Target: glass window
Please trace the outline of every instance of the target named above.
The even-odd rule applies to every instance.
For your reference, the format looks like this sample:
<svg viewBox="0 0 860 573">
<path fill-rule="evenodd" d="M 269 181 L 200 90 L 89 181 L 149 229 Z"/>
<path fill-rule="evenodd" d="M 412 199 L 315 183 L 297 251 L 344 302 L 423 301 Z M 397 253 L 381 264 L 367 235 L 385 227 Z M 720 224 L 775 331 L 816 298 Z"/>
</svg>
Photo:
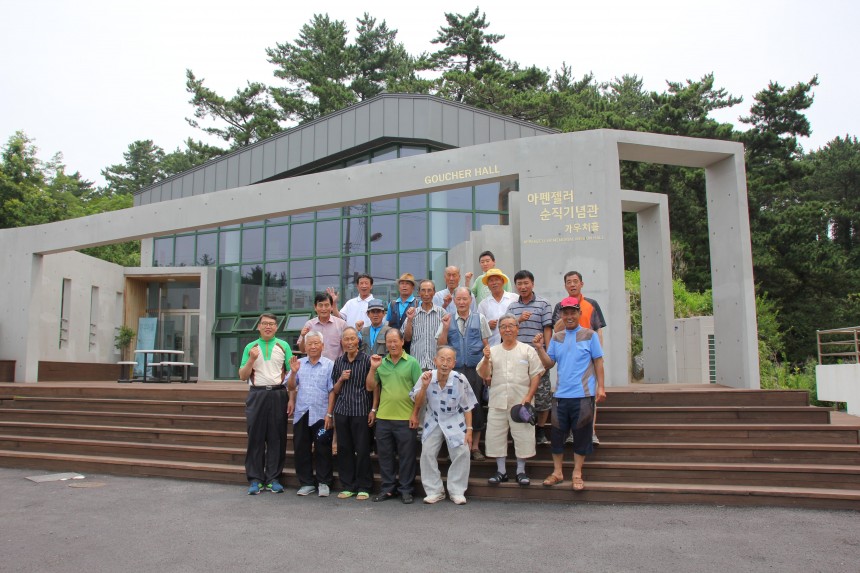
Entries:
<svg viewBox="0 0 860 573">
<path fill-rule="evenodd" d="M 371 217 L 371 250 L 375 252 L 395 250 L 397 246 L 397 215 L 386 215 L 384 216 L 375 216 Z"/>
<path fill-rule="evenodd" d="M 311 318 L 311 314 L 310 313 L 306 314 L 295 314 L 290 316 L 284 328 L 285 331 L 293 331 L 297 330 L 300 331 L 304 326 L 307 321 Z"/>
<path fill-rule="evenodd" d="M 164 267 L 173 265 L 173 254 L 174 238 L 172 237 L 158 238 L 154 240 L 153 255 L 153 266 L 159 266 Z"/>
<path fill-rule="evenodd" d="M 370 273 L 374 278 L 374 287 L 373 291 L 375 295 L 383 300 L 389 300 L 388 292 L 393 284 L 394 286 L 393 291 L 397 293 L 396 282 L 398 276 L 396 266 L 397 262 L 396 255 L 392 254 L 370 255 Z"/>
<path fill-rule="evenodd" d="M 238 229 L 242 226 L 239 224 L 234 224 L 230 225 L 227 225 L 219 227 L 219 229 L 224 230 Z"/>
<path fill-rule="evenodd" d="M 343 208 L 344 216 L 353 215 L 364 215 L 368 214 L 369 210 L 369 203 L 362 203 L 348 206 Z"/>
<path fill-rule="evenodd" d="M 218 358 L 216 362 L 216 377 L 221 378 L 235 378 L 238 372 L 241 355 L 239 352 L 239 342 L 237 337 L 224 337 L 217 340 Z"/>
<path fill-rule="evenodd" d="M 322 256 L 339 255 L 341 252 L 341 245 L 340 234 L 341 220 L 330 220 L 326 221 L 320 221 L 316 223 L 316 257 Z"/>
<path fill-rule="evenodd" d="M 346 167 L 349 167 L 359 165 L 364 165 L 370 163 L 369 157 L 365 155 L 361 157 L 350 160 L 346 162 Z"/>
<path fill-rule="evenodd" d="M 449 249 L 454 246 L 468 239 L 472 228 L 472 213 L 444 212 L 431 212 L 430 224 L 430 238 L 431 248 Z"/>
<path fill-rule="evenodd" d="M 209 233 L 207 234 L 201 234 L 197 236 L 196 264 L 200 266 L 208 266 L 216 263 L 217 257 L 218 233 Z"/>
<path fill-rule="evenodd" d="M 397 199 L 388 199 L 374 202 L 370 204 L 372 213 L 376 213 L 385 212 L 396 211 L 397 207 Z"/>
<path fill-rule="evenodd" d="M 413 146 L 403 145 L 400 149 L 400 158 L 407 157 L 418 155 L 425 154 L 428 152 L 428 148 L 425 146 Z"/>
<path fill-rule="evenodd" d="M 414 212 L 402 213 L 399 217 L 399 233 L 400 237 L 399 246 L 400 250 L 426 249 L 427 245 L 427 211 Z"/>
<path fill-rule="evenodd" d="M 313 268 L 314 264 L 313 260 L 302 260 L 290 262 L 289 297 L 289 309 L 304 309 L 313 307 L 313 291 L 314 273 Z"/>
<path fill-rule="evenodd" d="M 232 332 L 232 327 L 235 320 L 232 316 L 227 318 L 220 318 L 216 320 L 213 329 L 213 333 L 227 333 Z"/>
<path fill-rule="evenodd" d="M 330 287 L 340 290 L 340 270 L 341 258 L 325 258 L 316 260 L 316 291 L 321 292 Z"/>
<path fill-rule="evenodd" d="M 404 197 L 400 198 L 400 210 L 425 209 L 427 205 L 427 193 L 423 194 L 415 195 L 408 197 Z"/>
<path fill-rule="evenodd" d="M 314 220 L 314 212 L 307 212 L 305 213 L 297 214 L 291 216 L 291 221 L 296 222 L 294 221 L 299 221 Z"/>
<path fill-rule="evenodd" d="M 175 240 L 174 266 L 194 266 L 195 262 L 194 250 L 195 248 L 195 235 L 186 235 L 184 236 L 177 236 Z"/>
<path fill-rule="evenodd" d="M 440 209 L 453 209 L 472 210 L 472 187 L 464 187 L 445 191 L 434 192 L 430 194 L 430 207 Z"/>
<path fill-rule="evenodd" d="M 263 267 L 259 264 L 255 265 L 242 265 L 241 270 L 240 305 L 239 310 L 243 312 L 248 311 L 257 311 L 263 308 L 262 291 Z"/>
<path fill-rule="evenodd" d="M 343 254 L 367 252 L 367 217 L 353 217 L 342 220 L 344 244 Z"/>
<path fill-rule="evenodd" d="M 341 208 L 333 208 L 331 209 L 323 210 L 317 212 L 316 217 L 318 219 L 325 219 L 337 217 L 341 217 Z"/>
<path fill-rule="evenodd" d="M 240 332 L 246 332 L 255 330 L 255 325 L 256 327 L 258 321 L 258 317 L 241 317 L 237 318 L 233 327 L 233 331 Z"/>
<path fill-rule="evenodd" d="M 259 227 L 255 228 L 242 230 L 242 261 L 246 262 L 263 260 L 263 236 L 264 230 Z"/>
<path fill-rule="evenodd" d="M 341 259 L 343 274 L 343 279 L 346 284 L 346 291 L 341 295 L 339 304 L 343 305 L 348 299 L 359 295 L 355 284 L 356 278 L 359 274 L 367 273 L 367 256 L 354 256 L 352 257 L 342 257 Z"/>
<path fill-rule="evenodd" d="M 503 190 L 500 182 L 486 184 L 475 186 L 475 210 L 501 211 L 508 211 L 508 191 L 507 187 Z"/>
<path fill-rule="evenodd" d="M 430 278 L 437 284 L 437 289 L 441 289 L 444 282 L 444 275 L 447 264 L 447 252 L 431 251 L 430 254 Z"/>
<path fill-rule="evenodd" d="M 286 225 L 281 225 L 266 228 L 266 260 L 276 260 L 289 258 L 289 237 L 290 227 Z"/>
<path fill-rule="evenodd" d="M 485 225 L 506 225 L 507 223 L 508 216 L 504 214 L 490 213 L 476 213 L 475 217 L 476 221 L 476 229 L 479 230 Z"/>
<path fill-rule="evenodd" d="M 265 219 L 266 225 L 272 225 L 288 223 L 290 219 L 289 215 L 275 218 Z"/>
<path fill-rule="evenodd" d="M 314 238 L 314 223 L 303 223 L 301 224 L 291 224 L 291 246 L 290 253 L 292 258 L 307 257 L 313 256 Z"/>
<path fill-rule="evenodd" d="M 199 284 L 195 282 L 167 282 L 162 284 L 161 289 L 162 300 L 161 305 L 162 309 L 200 309 L 200 291 Z"/>
<path fill-rule="evenodd" d="M 279 262 L 275 263 L 267 263 L 265 269 L 265 299 L 264 308 L 267 310 L 285 310 L 287 307 L 288 294 L 287 293 L 289 264 L 286 262 Z"/>
<path fill-rule="evenodd" d="M 399 258 L 399 275 L 406 273 L 412 273 L 416 279 L 419 281 L 428 277 L 427 268 L 427 254 L 425 250 L 420 252 L 400 253 Z"/>
<path fill-rule="evenodd" d="M 240 231 L 220 232 L 219 243 L 219 264 L 231 263 L 235 263 L 239 262 L 240 249 Z"/>
<path fill-rule="evenodd" d="M 239 267 L 235 266 L 226 266 L 218 269 L 218 285 L 219 289 L 218 306 L 217 312 L 220 314 L 232 313 L 238 311 L 238 294 L 240 282 L 240 276 Z"/>
<path fill-rule="evenodd" d="M 373 152 L 372 163 L 376 163 L 387 160 L 396 159 L 398 155 L 398 150 L 396 145 L 391 147 Z"/>
</svg>

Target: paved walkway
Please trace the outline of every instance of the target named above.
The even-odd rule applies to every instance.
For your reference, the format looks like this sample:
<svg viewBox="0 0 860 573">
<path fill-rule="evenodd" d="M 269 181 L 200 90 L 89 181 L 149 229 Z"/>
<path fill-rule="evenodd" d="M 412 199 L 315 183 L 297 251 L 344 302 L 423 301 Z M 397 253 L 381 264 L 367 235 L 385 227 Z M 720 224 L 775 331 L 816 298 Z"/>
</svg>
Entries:
<svg viewBox="0 0 860 573">
<path fill-rule="evenodd" d="M 696 506 L 574 505 L 474 501 L 460 508 L 448 501 L 432 506 L 403 506 L 398 500 L 381 503 L 296 496 L 294 488 L 279 496 L 267 493 L 251 498 L 238 486 L 160 479 L 91 475 L 74 482 L 32 483 L 24 477 L 54 472 L 0 468 L 0 571 L 69 572 L 298 571 L 451 572 L 482 571 L 551 573 L 612 571 L 696 572 L 700 571 L 855 572 L 860 568 L 860 512 Z"/>
</svg>

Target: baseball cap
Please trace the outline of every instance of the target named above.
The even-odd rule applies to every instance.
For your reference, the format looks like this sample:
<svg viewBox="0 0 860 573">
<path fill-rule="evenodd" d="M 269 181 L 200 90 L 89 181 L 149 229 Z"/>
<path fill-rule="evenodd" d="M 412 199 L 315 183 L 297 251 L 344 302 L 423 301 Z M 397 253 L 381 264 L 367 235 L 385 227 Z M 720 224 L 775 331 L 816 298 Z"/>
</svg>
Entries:
<svg viewBox="0 0 860 573">
<path fill-rule="evenodd" d="M 520 423 L 530 423 L 533 427 L 536 423 L 536 419 L 537 415 L 533 406 L 530 402 L 525 404 L 517 404 L 511 408 L 510 415 L 512 421 Z"/>
<path fill-rule="evenodd" d="M 565 297 L 560 303 L 560 308 L 562 309 L 567 308 L 571 308 L 580 309 L 580 302 L 579 298 L 575 297 Z"/>
<path fill-rule="evenodd" d="M 385 310 L 385 304 L 382 300 L 374 298 L 369 301 L 367 307 L 368 311 L 375 309 Z"/>
</svg>

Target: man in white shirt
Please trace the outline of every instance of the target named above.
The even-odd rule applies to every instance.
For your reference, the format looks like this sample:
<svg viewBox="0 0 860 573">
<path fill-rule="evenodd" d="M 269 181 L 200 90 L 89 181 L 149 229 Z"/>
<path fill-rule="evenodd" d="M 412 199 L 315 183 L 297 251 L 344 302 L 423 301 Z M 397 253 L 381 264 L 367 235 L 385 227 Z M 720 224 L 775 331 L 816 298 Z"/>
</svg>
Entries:
<svg viewBox="0 0 860 573">
<path fill-rule="evenodd" d="M 364 326 L 370 324 L 370 319 L 367 313 L 367 308 L 368 302 L 374 298 L 371 291 L 373 286 L 373 278 L 367 274 L 360 274 L 357 278 L 356 283 L 358 290 L 358 296 L 348 300 L 338 312 L 337 307 L 337 301 L 338 297 L 334 289 L 327 289 L 334 301 L 332 315 L 343 319 L 347 325 L 360 330 L 361 327 L 356 325 L 357 322 L 362 321 Z"/>
<path fill-rule="evenodd" d="M 509 279 L 501 270 L 491 267 L 480 280 L 489 288 L 490 295 L 480 302 L 478 306 L 478 312 L 486 318 L 491 331 L 488 343 L 491 347 L 501 343 L 501 336 L 498 327 L 498 319 L 507 313 L 508 306 L 518 298 L 516 294 L 505 291 L 504 287 L 509 284 Z"/>
</svg>

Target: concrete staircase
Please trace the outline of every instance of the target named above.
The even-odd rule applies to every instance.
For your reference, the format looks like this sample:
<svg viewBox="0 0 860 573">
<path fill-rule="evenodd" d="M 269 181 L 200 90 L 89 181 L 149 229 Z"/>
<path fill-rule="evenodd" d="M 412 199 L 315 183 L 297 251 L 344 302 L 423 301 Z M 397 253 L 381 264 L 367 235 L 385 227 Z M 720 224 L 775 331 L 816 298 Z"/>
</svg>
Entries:
<svg viewBox="0 0 860 573">
<path fill-rule="evenodd" d="M 601 446 L 587 459 L 585 470 L 586 492 L 571 492 L 572 455 L 568 450 L 564 483 L 549 489 L 539 483 L 553 468 L 548 447 L 538 447 L 538 456 L 527 463 L 533 486 L 523 488 L 512 482 L 491 487 L 485 480 L 495 472 L 495 461 L 473 462 L 468 494 L 471 498 L 614 503 L 622 502 L 789 506 L 848 509 L 860 508 L 860 420 L 842 416 L 837 424 L 830 418 L 839 416 L 826 409 L 808 406 L 805 391 L 754 391 L 698 386 L 635 386 L 610 389 L 607 402 L 599 408 L 598 424 Z M 238 383 L 200 383 L 194 387 L 126 385 L 103 383 L 0 384 L 0 466 L 50 470 L 193 479 L 244 484 L 245 423 L 244 406 L 245 387 Z M 288 487 L 296 487 L 290 435 L 285 480 Z"/>
</svg>

